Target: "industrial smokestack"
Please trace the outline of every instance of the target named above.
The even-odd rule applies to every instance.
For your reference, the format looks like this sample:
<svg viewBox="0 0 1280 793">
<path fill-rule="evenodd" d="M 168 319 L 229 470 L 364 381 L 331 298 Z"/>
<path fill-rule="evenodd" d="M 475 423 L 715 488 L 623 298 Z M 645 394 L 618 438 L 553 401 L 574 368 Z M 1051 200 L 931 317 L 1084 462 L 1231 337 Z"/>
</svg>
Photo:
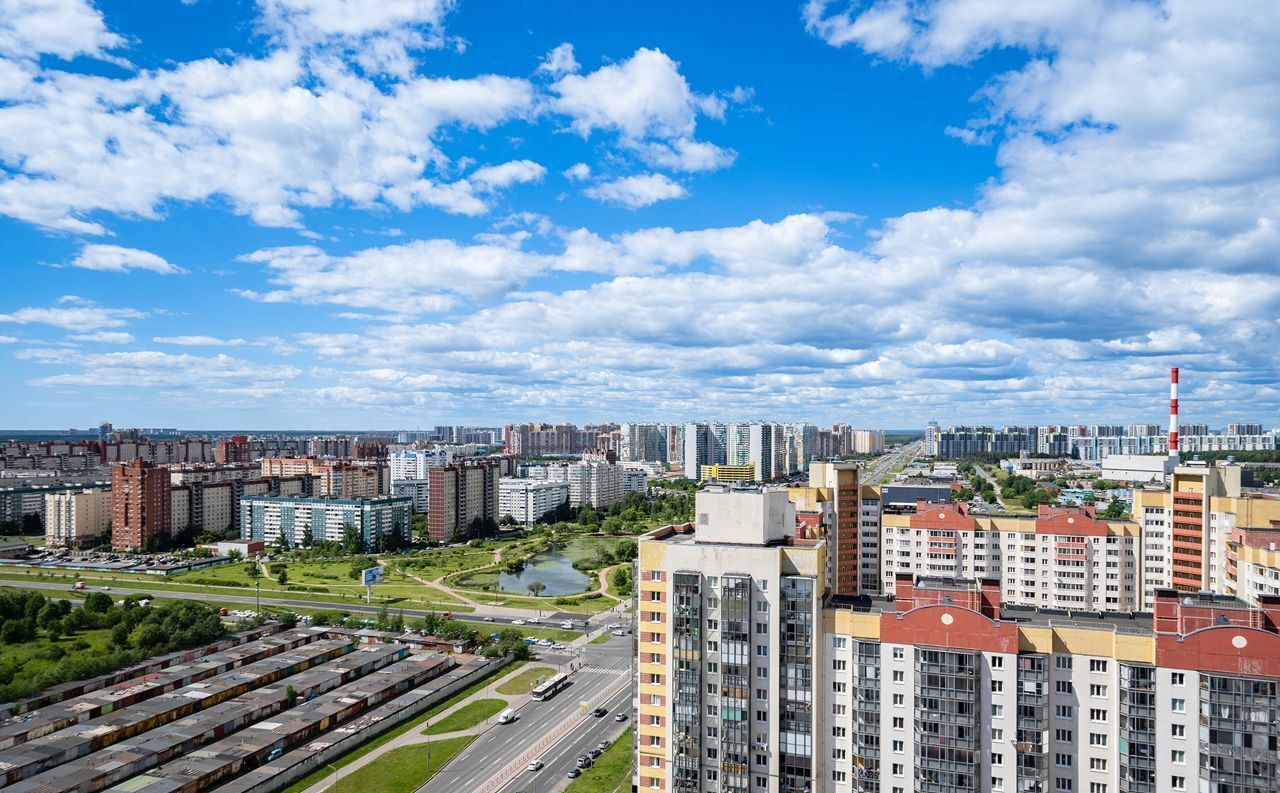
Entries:
<svg viewBox="0 0 1280 793">
<path fill-rule="evenodd" d="M 1171 465 L 1176 465 L 1179 461 L 1179 432 L 1178 399 L 1179 368 L 1173 367 L 1171 373 L 1170 407 L 1168 439 L 1168 453 Z"/>
</svg>

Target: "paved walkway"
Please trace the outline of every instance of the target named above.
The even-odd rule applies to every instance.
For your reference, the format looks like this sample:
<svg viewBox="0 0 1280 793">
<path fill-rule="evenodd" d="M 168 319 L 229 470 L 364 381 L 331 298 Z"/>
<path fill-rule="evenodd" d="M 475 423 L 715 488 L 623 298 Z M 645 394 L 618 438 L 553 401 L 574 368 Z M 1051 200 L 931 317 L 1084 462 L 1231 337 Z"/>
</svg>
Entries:
<svg viewBox="0 0 1280 793">
<path fill-rule="evenodd" d="M 488 720 L 466 730 L 427 736 L 424 731 L 472 702 L 484 699 L 497 698 L 506 700 L 508 708 L 517 709 L 532 700 L 528 694 L 514 696 L 498 693 L 497 687 L 507 681 L 511 674 L 509 668 L 498 672 L 498 676 L 482 689 L 460 701 L 349 764 L 327 775 L 306 789 L 301 793 L 322 793 L 343 778 L 374 761 L 392 750 L 405 746 L 420 745 L 433 741 L 469 735 L 480 735 L 497 724 L 497 716 L 501 709 L 496 710 Z M 519 675 L 519 669 L 514 674 Z"/>
</svg>

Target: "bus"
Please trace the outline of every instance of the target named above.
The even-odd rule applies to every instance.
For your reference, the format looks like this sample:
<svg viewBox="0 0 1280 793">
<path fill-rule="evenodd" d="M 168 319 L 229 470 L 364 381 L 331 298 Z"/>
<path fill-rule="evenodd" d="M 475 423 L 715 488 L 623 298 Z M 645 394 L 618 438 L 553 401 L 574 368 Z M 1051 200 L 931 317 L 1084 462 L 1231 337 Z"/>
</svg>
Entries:
<svg viewBox="0 0 1280 793">
<path fill-rule="evenodd" d="M 544 682 L 532 690 L 531 695 L 533 700 L 538 701 L 543 701 L 550 698 L 567 686 L 569 675 L 563 672 L 555 675 Z"/>
</svg>

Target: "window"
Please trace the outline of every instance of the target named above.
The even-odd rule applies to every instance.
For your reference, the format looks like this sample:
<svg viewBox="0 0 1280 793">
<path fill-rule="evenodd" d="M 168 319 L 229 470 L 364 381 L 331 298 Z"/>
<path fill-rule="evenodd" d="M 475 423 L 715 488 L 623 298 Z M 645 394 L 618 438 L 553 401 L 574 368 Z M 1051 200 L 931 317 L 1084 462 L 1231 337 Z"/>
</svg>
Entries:
<svg viewBox="0 0 1280 793">
<path fill-rule="evenodd" d="M 1090 770 L 1097 771 L 1107 771 L 1107 760 L 1104 758 L 1090 758 Z"/>
<path fill-rule="evenodd" d="M 904 771 L 904 765 L 895 763 L 896 764 L 892 764 L 892 774 L 895 776 L 902 776 Z"/>
<path fill-rule="evenodd" d="M 767 657 L 769 654 L 769 649 L 766 645 L 761 645 L 756 647 L 756 656 Z"/>
<path fill-rule="evenodd" d="M 836 738 L 843 738 L 847 736 L 847 732 L 845 727 L 832 727 L 832 736 Z"/>
<path fill-rule="evenodd" d="M 1055 738 L 1058 742 L 1069 743 L 1073 742 L 1073 730 L 1057 729 L 1055 732 Z"/>
<path fill-rule="evenodd" d="M 1060 777 L 1055 779 L 1055 789 L 1058 791 L 1073 791 L 1073 780 L 1069 778 Z"/>
<path fill-rule="evenodd" d="M 904 706 L 904 694 L 893 694 L 893 706 Z"/>
<path fill-rule="evenodd" d="M 1107 688 L 1105 685 L 1097 684 L 1090 684 L 1090 697 L 1107 697 Z"/>
<path fill-rule="evenodd" d="M 846 715 L 846 705 L 842 704 L 834 704 L 832 707 L 832 711 L 833 715 Z"/>
<path fill-rule="evenodd" d="M 993 656 L 990 661 L 991 669 L 1003 669 L 1003 660 L 1004 660 L 1002 656 Z"/>
<path fill-rule="evenodd" d="M 993 679 L 991 682 L 991 691 L 994 693 L 999 693 L 1003 692 L 1003 681 Z"/>
<path fill-rule="evenodd" d="M 1172 737 L 1181 738 L 1185 737 L 1185 725 L 1179 724 L 1171 724 L 1171 733 Z"/>
<path fill-rule="evenodd" d="M 992 766 L 998 766 L 1003 764 L 1003 758 L 1002 754 L 998 753 L 991 753 L 991 762 Z"/>
<path fill-rule="evenodd" d="M 1057 669 L 1068 670 L 1072 669 L 1072 656 L 1057 656 L 1055 659 L 1055 665 Z"/>
<path fill-rule="evenodd" d="M 763 723 L 768 721 L 768 715 L 766 711 L 756 711 L 756 721 Z"/>
<path fill-rule="evenodd" d="M 833 692 L 838 693 L 844 693 L 846 690 L 846 683 L 842 682 L 832 682 L 832 688 Z"/>
<path fill-rule="evenodd" d="M 905 675 L 903 670 L 893 670 L 892 674 L 892 678 L 893 682 L 904 682 Z"/>
<path fill-rule="evenodd" d="M 892 724 L 893 729 L 904 729 L 904 717 L 893 717 Z"/>
<path fill-rule="evenodd" d="M 847 645 L 847 641 L 846 637 L 833 637 L 833 647 L 836 649 L 845 649 Z"/>
<path fill-rule="evenodd" d="M 1179 698 L 1173 698 L 1171 701 L 1171 710 L 1175 713 L 1186 713 L 1186 704 L 1185 699 Z"/>
<path fill-rule="evenodd" d="M 1056 705 L 1055 708 L 1057 718 L 1070 719 L 1074 718 L 1074 708 L 1070 705 Z"/>
<path fill-rule="evenodd" d="M 1089 733 L 1089 746 L 1104 747 L 1107 745 L 1107 735 L 1103 733 Z"/>
<path fill-rule="evenodd" d="M 1172 685 L 1181 686 L 1185 684 L 1185 674 L 1181 672 L 1175 672 L 1170 674 L 1170 681 Z"/>
<path fill-rule="evenodd" d="M 1171 789 L 1176 790 L 1185 790 L 1186 788 L 1185 777 L 1176 775 L 1171 777 Z"/>
<path fill-rule="evenodd" d="M 992 704 L 992 718 L 999 718 L 1003 717 L 1003 704 Z"/>
<path fill-rule="evenodd" d="M 900 647 L 894 647 L 892 653 L 892 657 L 895 659 L 904 659 L 904 648 Z"/>
<path fill-rule="evenodd" d="M 1090 709 L 1090 720 L 1094 722 L 1107 722 L 1107 710 L 1103 709 Z"/>
<path fill-rule="evenodd" d="M 990 730 L 991 738 L 992 742 L 1003 742 L 1003 730 L 998 728 Z"/>
<path fill-rule="evenodd" d="M 1106 783 L 1092 782 L 1090 784 L 1090 793 L 1107 793 L 1107 787 Z"/>
<path fill-rule="evenodd" d="M 1058 767 L 1065 768 L 1070 768 L 1073 764 L 1073 758 L 1072 754 L 1058 753 L 1055 756 L 1055 763 Z"/>
<path fill-rule="evenodd" d="M 899 754 L 903 753 L 904 749 L 904 741 L 900 740 L 893 740 L 892 743 L 892 751 Z"/>
<path fill-rule="evenodd" d="M 832 771 L 832 779 L 834 782 L 841 783 L 846 781 L 846 772 L 842 771 Z"/>
<path fill-rule="evenodd" d="M 1171 750 L 1171 762 L 1175 764 L 1185 764 L 1185 751 L 1181 750 Z"/>
<path fill-rule="evenodd" d="M 1066 680 L 1058 680 L 1055 685 L 1057 693 L 1066 694 L 1073 693 L 1073 687 L 1071 682 Z"/>
<path fill-rule="evenodd" d="M 845 671 L 847 668 L 847 662 L 842 659 L 837 659 L 832 661 L 832 667 L 834 671 Z"/>
<path fill-rule="evenodd" d="M 1003 779 L 999 777 L 991 777 L 991 789 L 994 791 L 1003 791 Z"/>
<path fill-rule="evenodd" d="M 1090 672 L 1104 673 L 1107 672 L 1108 664 L 1107 660 L 1097 659 L 1090 659 Z"/>
</svg>

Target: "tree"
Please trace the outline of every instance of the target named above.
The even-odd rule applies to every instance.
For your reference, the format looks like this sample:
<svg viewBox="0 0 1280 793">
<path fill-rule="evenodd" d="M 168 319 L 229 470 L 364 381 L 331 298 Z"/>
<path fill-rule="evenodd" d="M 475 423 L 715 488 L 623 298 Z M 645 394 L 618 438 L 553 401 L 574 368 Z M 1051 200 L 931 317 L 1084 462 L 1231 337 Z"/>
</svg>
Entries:
<svg viewBox="0 0 1280 793">
<path fill-rule="evenodd" d="M 240 561 L 243 557 L 243 553 L 238 549 L 233 548 L 228 551 L 227 558 L 233 562 Z"/>
<path fill-rule="evenodd" d="M 536 597 L 539 596 L 542 591 L 546 589 L 546 585 L 539 581 L 530 581 L 526 588 Z"/>
<path fill-rule="evenodd" d="M 112 628 L 111 639 L 112 644 L 118 647 L 126 647 L 129 642 L 129 637 L 131 632 L 128 624 L 124 622 L 119 622 Z"/>
<path fill-rule="evenodd" d="M 285 695 L 286 707 L 291 708 L 296 704 L 297 698 L 297 693 L 295 689 L 292 685 L 287 685 Z"/>
<path fill-rule="evenodd" d="M 1114 520 L 1118 520 L 1130 517 L 1129 511 L 1124 502 L 1119 497 L 1113 497 L 1108 505 L 1101 515 L 1102 519 Z"/>
<path fill-rule="evenodd" d="M 112 601 L 111 597 L 102 592 L 90 592 L 85 598 L 83 606 L 84 610 L 92 613 L 101 614 L 105 614 L 112 605 Z"/>
<path fill-rule="evenodd" d="M 385 603 L 381 606 L 377 615 L 376 624 L 377 629 L 383 631 L 389 630 L 391 621 L 387 605 Z"/>
<path fill-rule="evenodd" d="M 613 535 L 622 533 L 624 526 L 623 520 L 619 517 L 615 516 L 611 516 L 603 520 L 602 529 L 606 534 Z"/>
<path fill-rule="evenodd" d="M 255 580 L 261 577 L 261 571 L 258 564 L 255 560 L 252 560 L 245 565 L 245 573 L 251 580 Z"/>
<path fill-rule="evenodd" d="M 23 515 L 22 522 L 22 534 L 29 535 L 43 534 L 44 530 L 42 516 L 37 513 L 29 513 Z"/>
<path fill-rule="evenodd" d="M 584 526 L 594 526 L 599 524 L 600 520 L 598 513 L 591 505 L 585 505 L 578 511 L 577 522 Z"/>
<path fill-rule="evenodd" d="M 614 568 L 609 574 L 608 582 L 615 594 L 622 596 L 630 595 L 633 585 L 632 570 L 629 565 L 622 565 Z"/>
<path fill-rule="evenodd" d="M 282 586 L 286 585 L 288 580 L 287 569 L 281 568 L 277 577 L 278 584 Z"/>
<path fill-rule="evenodd" d="M 359 531 L 355 525 L 347 522 L 343 527 L 343 539 L 342 544 L 344 552 L 348 554 L 355 554 L 360 553 L 363 549 L 363 542 Z"/>
</svg>

